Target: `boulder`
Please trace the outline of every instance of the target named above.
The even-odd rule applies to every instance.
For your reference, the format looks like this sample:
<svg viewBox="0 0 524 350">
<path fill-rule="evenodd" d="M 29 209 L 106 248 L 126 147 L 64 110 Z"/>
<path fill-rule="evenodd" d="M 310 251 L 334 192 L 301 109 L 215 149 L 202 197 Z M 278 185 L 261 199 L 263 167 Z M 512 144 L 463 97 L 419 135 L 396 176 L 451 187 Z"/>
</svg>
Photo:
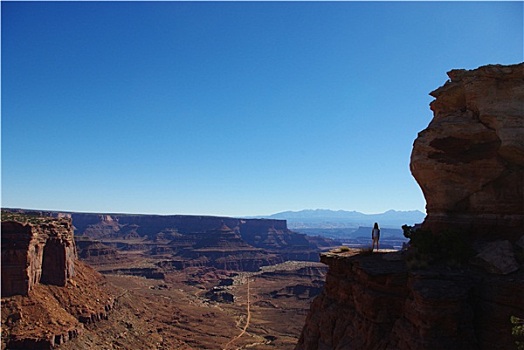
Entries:
<svg viewBox="0 0 524 350">
<path fill-rule="evenodd" d="M 480 248 L 479 254 L 472 259 L 472 263 L 483 267 L 487 272 L 498 274 L 508 274 L 518 270 L 519 266 L 515 258 L 513 247 L 511 243 L 507 240 L 501 241 L 500 240 L 487 243 Z"/>
</svg>

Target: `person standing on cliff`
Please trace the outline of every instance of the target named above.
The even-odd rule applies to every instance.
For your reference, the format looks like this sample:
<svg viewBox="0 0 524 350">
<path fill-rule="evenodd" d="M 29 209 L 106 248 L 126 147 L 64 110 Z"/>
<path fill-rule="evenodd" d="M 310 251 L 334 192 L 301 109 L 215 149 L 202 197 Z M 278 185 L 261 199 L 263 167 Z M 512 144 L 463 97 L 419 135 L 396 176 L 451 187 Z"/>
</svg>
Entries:
<svg viewBox="0 0 524 350">
<path fill-rule="evenodd" d="M 379 248 L 380 230 L 378 225 L 379 224 L 375 222 L 372 231 L 372 252 L 376 243 L 377 250 L 378 252 Z"/>
</svg>

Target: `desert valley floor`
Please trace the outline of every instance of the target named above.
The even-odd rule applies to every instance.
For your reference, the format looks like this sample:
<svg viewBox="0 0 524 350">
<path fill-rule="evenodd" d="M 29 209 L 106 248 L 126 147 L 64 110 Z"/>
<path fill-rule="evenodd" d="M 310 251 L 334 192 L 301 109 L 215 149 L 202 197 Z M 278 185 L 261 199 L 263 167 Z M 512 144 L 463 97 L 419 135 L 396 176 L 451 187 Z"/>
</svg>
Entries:
<svg viewBox="0 0 524 350">
<path fill-rule="evenodd" d="M 117 275 L 110 274 L 105 276 L 107 283 L 112 284 L 117 294 L 115 305 L 108 319 L 87 326 L 83 334 L 71 342 L 65 343 L 60 349 L 232 349 L 246 348 L 263 349 L 293 349 L 299 337 L 312 297 L 317 294 L 323 281 L 326 268 L 324 264 L 307 262 L 288 262 L 267 268 L 255 273 L 234 273 L 207 268 L 189 268 L 167 274 L 164 280 L 149 279 L 141 276 Z"/>
</svg>

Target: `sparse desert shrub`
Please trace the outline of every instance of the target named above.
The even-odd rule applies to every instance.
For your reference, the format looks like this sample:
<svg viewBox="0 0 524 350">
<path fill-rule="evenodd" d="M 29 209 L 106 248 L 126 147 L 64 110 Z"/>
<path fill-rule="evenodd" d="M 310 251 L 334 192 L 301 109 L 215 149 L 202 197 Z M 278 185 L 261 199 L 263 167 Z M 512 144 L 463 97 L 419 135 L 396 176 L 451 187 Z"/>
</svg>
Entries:
<svg viewBox="0 0 524 350">
<path fill-rule="evenodd" d="M 35 224 L 39 224 L 47 222 L 53 218 L 43 216 L 33 213 L 19 213 L 15 212 L 1 211 L 1 221 L 16 221 L 24 224 L 28 223 Z"/>
<path fill-rule="evenodd" d="M 524 350 L 524 319 L 515 316 L 511 316 L 510 320 L 513 326 L 512 327 L 512 334 L 515 339 L 516 339 L 515 342 L 517 350 Z"/>
<path fill-rule="evenodd" d="M 351 249 L 349 247 L 345 246 L 341 246 L 337 248 L 332 251 L 334 253 L 338 253 L 349 252 Z"/>
<path fill-rule="evenodd" d="M 400 228 L 402 228 L 404 237 L 411 239 L 411 237 L 412 235 L 415 230 L 413 226 L 405 225 L 404 225 Z"/>
</svg>

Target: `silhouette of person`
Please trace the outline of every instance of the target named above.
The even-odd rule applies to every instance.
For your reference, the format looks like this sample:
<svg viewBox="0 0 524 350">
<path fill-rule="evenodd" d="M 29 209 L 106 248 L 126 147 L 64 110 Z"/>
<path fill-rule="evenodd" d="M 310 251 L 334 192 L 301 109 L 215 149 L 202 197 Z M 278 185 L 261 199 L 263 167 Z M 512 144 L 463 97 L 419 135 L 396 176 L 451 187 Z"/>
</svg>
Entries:
<svg viewBox="0 0 524 350">
<path fill-rule="evenodd" d="M 377 250 L 378 252 L 379 248 L 380 230 L 378 225 L 379 224 L 375 222 L 372 231 L 372 252 L 376 243 Z"/>
</svg>

